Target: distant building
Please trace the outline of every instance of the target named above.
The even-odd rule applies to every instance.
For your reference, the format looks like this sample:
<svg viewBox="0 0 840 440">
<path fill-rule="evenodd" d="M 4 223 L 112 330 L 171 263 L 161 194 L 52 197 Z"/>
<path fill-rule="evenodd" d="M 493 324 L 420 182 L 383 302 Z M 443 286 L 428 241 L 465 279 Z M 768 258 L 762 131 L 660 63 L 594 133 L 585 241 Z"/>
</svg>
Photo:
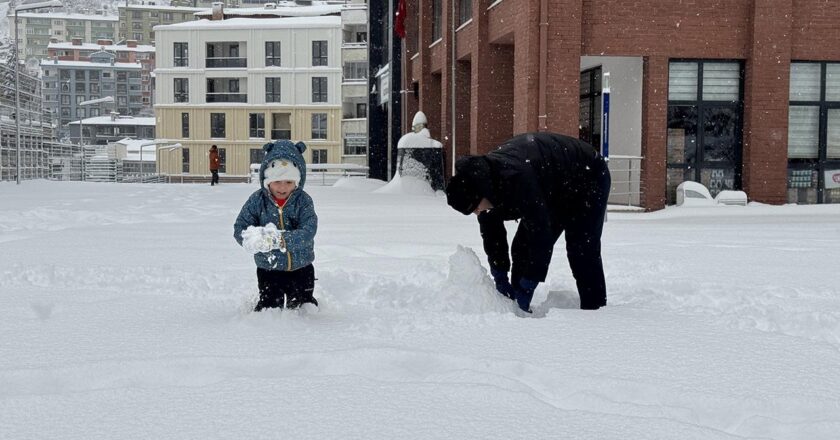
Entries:
<svg viewBox="0 0 840 440">
<path fill-rule="evenodd" d="M 41 63 L 44 92 L 44 100 L 47 111 L 51 112 L 56 123 L 59 137 L 69 135 L 68 125 L 71 121 L 109 113 L 113 110 L 125 115 L 139 115 L 143 108 L 141 81 L 142 66 L 138 63 L 126 63 L 116 62 L 116 55 L 105 51 L 100 51 L 89 55 L 90 61 L 72 61 L 46 60 Z M 79 106 L 82 102 L 101 98 L 113 95 L 115 102 L 87 106 Z"/>
<path fill-rule="evenodd" d="M 241 18 L 223 19 L 221 7 L 213 19 L 155 27 L 158 38 L 155 105 L 158 137 L 180 142 L 184 147 L 158 155 L 160 171 L 165 174 L 208 174 L 207 152 L 211 145 L 217 145 L 222 159 L 221 173 L 246 177 L 249 173 L 249 164 L 262 161 L 262 146 L 270 140 L 287 139 L 306 142 L 308 148 L 304 155 L 309 163 L 337 163 L 341 157 L 341 50 L 341 17 L 330 16 L 249 19 Z"/>
<path fill-rule="evenodd" d="M 110 115 L 87 118 L 80 121 L 69 122 L 69 136 L 72 143 L 79 143 L 79 136 L 80 128 L 84 127 L 84 145 L 106 145 L 126 138 L 149 139 L 155 139 L 155 117 L 137 117 L 120 115 L 113 113 Z"/>
<path fill-rule="evenodd" d="M 16 180 L 18 151 L 16 121 L 19 117 L 21 138 L 20 153 L 20 165 L 21 179 L 47 178 L 49 174 L 49 161 L 47 143 L 53 138 L 49 120 L 44 117 L 41 95 L 41 82 L 37 77 L 20 71 L 18 89 L 21 105 L 16 109 L 15 96 L 14 68 L 6 64 L 0 64 L 0 181 Z"/>
<path fill-rule="evenodd" d="M 73 39 L 72 42 L 52 42 L 48 47 L 48 55 L 50 59 L 57 59 L 61 61 L 90 61 L 90 56 L 95 52 L 103 51 L 116 54 L 116 63 L 140 63 L 141 67 L 140 76 L 141 93 L 143 108 L 139 114 L 153 116 L 153 86 L 152 73 L 155 67 L 155 47 L 150 45 L 139 45 L 135 40 L 129 40 L 124 44 L 119 45 L 113 44 L 112 40 L 100 39 L 95 43 L 83 43 L 78 39 Z"/>
<path fill-rule="evenodd" d="M 140 44 L 154 45 L 156 40 L 153 27 L 159 25 L 166 25 L 196 20 L 193 14 L 205 10 L 205 8 L 170 6 L 160 5 L 153 1 L 145 1 L 138 4 L 119 5 L 119 28 L 118 41 L 135 40 Z"/>
<path fill-rule="evenodd" d="M 70 41 L 74 38 L 78 38 L 82 41 L 94 41 L 98 39 L 115 39 L 118 32 L 118 16 L 112 16 L 58 13 L 19 13 L 19 50 L 22 55 L 20 59 L 39 58 L 46 58 L 48 53 L 48 46 L 53 38 L 57 41 Z M 14 35 L 15 28 L 13 8 L 9 8 L 10 37 Z"/>
</svg>

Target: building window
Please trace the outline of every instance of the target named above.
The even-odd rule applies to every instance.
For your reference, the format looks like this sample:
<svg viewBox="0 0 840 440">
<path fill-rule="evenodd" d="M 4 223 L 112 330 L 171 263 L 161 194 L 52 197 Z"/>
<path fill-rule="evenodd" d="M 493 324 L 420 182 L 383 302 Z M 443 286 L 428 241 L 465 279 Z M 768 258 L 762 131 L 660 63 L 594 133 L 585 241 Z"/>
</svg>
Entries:
<svg viewBox="0 0 840 440">
<path fill-rule="evenodd" d="M 311 135 L 311 139 L 318 139 L 327 140 L 327 113 L 313 113 L 311 117 L 312 130 Z"/>
<path fill-rule="evenodd" d="M 602 70 L 600 66 L 595 68 L 586 70 L 580 73 L 579 128 L 579 139 L 593 145 L 596 149 L 600 149 L 601 133 L 601 123 L 602 89 L 601 80 Z"/>
<path fill-rule="evenodd" d="M 714 197 L 722 190 L 741 189 L 741 180 L 743 107 L 742 102 L 743 78 L 743 67 L 739 61 L 672 61 L 669 66 L 667 150 L 667 201 L 673 204 L 676 200 L 676 187 L 685 180 L 703 183 Z"/>
<path fill-rule="evenodd" d="M 189 113 L 185 112 L 184 112 L 182 113 L 181 114 L 181 136 L 184 138 L 189 138 Z"/>
<path fill-rule="evenodd" d="M 189 83 L 188 78 L 174 78 L 174 99 L 176 103 L 184 103 L 189 102 Z"/>
<path fill-rule="evenodd" d="M 459 8 L 458 12 L 459 14 L 459 22 L 458 20 L 459 25 L 464 24 L 472 18 L 472 0 L 459 0 Z"/>
<path fill-rule="evenodd" d="M 278 140 L 283 139 L 290 140 L 291 138 L 291 124 L 290 120 L 291 114 L 287 113 L 272 113 L 272 121 L 271 140 Z"/>
<path fill-rule="evenodd" d="M 355 117 L 358 118 L 366 118 L 367 116 L 367 104 L 365 103 L 357 103 L 356 106 L 356 113 Z"/>
<path fill-rule="evenodd" d="M 312 66 L 328 66 L 328 41 L 324 40 L 322 41 L 312 41 Z"/>
<path fill-rule="evenodd" d="M 253 149 L 253 148 L 249 150 L 249 163 L 252 164 L 261 164 L 261 163 L 265 156 L 264 150 L 260 148 L 258 149 Z"/>
<path fill-rule="evenodd" d="M 328 150 L 324 149 L 312 149 L 312 159 L 310 163 L 315 164 L 324 164 L 328 163 L 328 155 L 327 157 Z"/>
<path fill-rule="evenodd" d="M 262 139 L 265 138 L 265 117 L 264 113 L 249 113 L 249 137 L 254 138 L 258 138 Z"/>
<path fill-rule="evenodd" d="M 840 63 L 820 62 L 792 62 L 790 68 L 789 112 L 788 131 L 788 202 L 804 204 L 823 203 L 840 203 Z"/>
<path fill-rule="evenodd" d="M 344 140 L 344 155 L 367 155 L 367 137 L 363 134 L 350 134 L 348 133 Z"/>
<path fill-rule="evenodd" d="M 328 102 L 327 89 L 327 77 L 312 77 L 312 102 L 315 103 Z"/>
<path fill-rule="evenodd" d="M 174 42 L 174 67 L 186 67 L 189 65 L 188 60 L 188 43 L 184 42 Z"/>
<path fill-rule="evenodd" d="M 281 78 L 266 78 L 266 103 L 275 102 L 281 102 Z"/>
<path fill-rule="evenodd" d="M 206 98 L 206 102 L 247 102 L 247 94 L 240 93 L 240 78 L 208 78 L 206 81 L 206 87 L 207 91 Z"/>
<path fill-rule="evenodd" d="M 210 138 L 225 138 L 225 113 L 210 113 Z"/>
<path fill-rule="evenodd" d="M 442 38 L 442 0 L 433 0 L 433 8 L 432 37 L 432 41 L 436 41 Z"/>
<path fill-rule="evenodd" d="M 281 66 L 281 42 L 277 41 L 273 42 L 269 41 L 265 43 L 265 66 Z"/>
<path fill-rule="evenodd" d="M 219 162 L 219 168 L 218 172 L 223 174 L 226 173 L 226 148 L 218 148 Z"/>
<path fill-rule="evenodd" d="M 189 148 L 185 147 L 181 148 L 182 154 L 182 173 L 189 173 L 190 171 L 190 159 Z"/>
</svg>

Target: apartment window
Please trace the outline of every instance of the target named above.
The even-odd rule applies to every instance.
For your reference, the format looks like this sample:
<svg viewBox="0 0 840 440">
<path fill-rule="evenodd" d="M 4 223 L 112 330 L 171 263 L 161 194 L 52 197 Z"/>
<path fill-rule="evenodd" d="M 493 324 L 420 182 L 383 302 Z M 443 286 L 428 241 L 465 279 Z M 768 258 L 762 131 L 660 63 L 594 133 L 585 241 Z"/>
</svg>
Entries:
<svg viewBox="0 0 840 440">
<path fill-rule="evenodd" d="M 64 105 L 70 105 L 70 95 L 61 95 L 61 104 Z"/>
<path fill-rule="evenodd" d="M 188 43 L 184 42 L 174 42 L 174 67 L 188 67 Z"/>
<path fill-rule="evenodd" d="M 348 133 L 344 140 L 344 155 L 367 155 L 367 137 L 363 134 L 350 134 Z"/>
<path fill-rule="evenodd" d="M 182 150 L 182 173 L 189 173 L 190 171 L 190 159 L 189 148 L 185 147 L 182 147 L 181 152 Z"/>
<path fill-rule="evenodd" d="M 744 74 L 742 64 L 737 61 L 672 61 L 669 65 L 667 149 L 667 196 L 669 203 L 676 203 L 676 186 L 685 181 L 702 182 L 714 197 L 722 190 L 741 189 L 742 133 L 743 110 L 742 95 Z"/>
<path fill-rule="evenodd" d="M 366 79 L 368 72 L 368 66 L 366 62 L 346 62 L 343 68 L 343 80 L 351 80 Z"/>
<path fill-rule="evenodd" d="M 189 102 L 189 85 L 188 78 L 174 78 L 174 98 L 175 102 L 180 103 L 184 103 Z"/>
<path fill-rule="evenodd" d="M 142 11 L 132 11 L 132 18 L 135 19 L 142 19 Z"/>
<path fill-rule="evenodd" d="M 75 77 L 76 81 L 85 81 L 86 76 L 84 70 L 76 70 L 75 73 Z"/>
<path fill-rule="evenodd" d="M 218 148 L 219 162 L 219 168 L 218 172 L 223 174 L 226 173 L 226 148 Z"/>
<path fill-rule="evenodd" d="M 314 113 L 311 117 L 312 132 L 311 133 L 311 139 L 327 139 L 327 113 Z"/>
<path fill-rule="evenodd" d="M 271 115 L 272 121 L 271 139 L 276 140 L 282 139 L 291 140 L 291 124 L 290 120 L 291 114 L 287 113 L 274 113 Z"/>
<path fill-rule="evenodd" d="M 185 112 L 184 112 L 182 113 L 181 114 L 181 134 L 182 138 L 189 138 L 189 113 Z"/>
<path fill-rule="evenodd" d="M 171 21 L 173 17 L 172 13 L 168 12 L 165 12 L 161 15 L 163 15 L 163 19 L 167 21 Z"/>
<path fill-rule="evenodd" d="M 325 149 L 312 149 L 312 157 L 311 164 L 323 164 L 328 163 L 328 158 L 327 153 L 329 152 Z"/>
<path fill-rule="evenodd" d="M 265 138 L 265 117 L 264 113 L 249 113 L 249 137 L 254 138 Z"/>
<path fill-rule="evenodd" d="M 356 118 L 366 118 L 367 116 L 367 104 L 365 103 L 357 103 L 356 106 Z"/>
<path fill-rule="evenodd" d="M 327 91 L 327 77 L 312 77 L 312 102 L 315 103 L 328 102 Z"/>
<path fill-rule="evenodd" d="M 266 78 L 266 103 L 274 102 L 281 103 L 281 78 Z"/>
<path fill-rule="evenodd" d="M 442 38 L 442 0 L 433 0 L 433 8 L 432 37 L 432 41 L 436 41 Z"/>
<path fill-rule="evenodd" d="M 459 22 L 458 20 L 459 25 L 464 24 L 472 18 L 472 0 L 459 0 L 459 8 L 458 12 L 459 14 Z"/>
<path fill-rule="evenodd" d="M 225 138 L 225 113 L 210 113 L 210 138 Z"/>
<path fill-rule="evenodd" d="M 840 130 L 840 63 L 820 62 L 792 62 L 790 68 L 788 142 L 788 203 L 840 203 Z"/>
<path fill-rule="evenodd" d="M 325 40 L 321 41 L 312 41 L 312 66 L 328 66 L 328 41 Z"/>
<path fill-rule="evenodd" d="M 281 42 L 277 41 L 275 42 L 265 42 L 265 66 L 281 66 Z"/>
<path fill-rule="evenodd" d="M 264 150 L 260 148 L 258 149 L 253 149 L 253 148 L 249 150 L 249 164 L 261 164 L 265 156 Z"/>
</svg>

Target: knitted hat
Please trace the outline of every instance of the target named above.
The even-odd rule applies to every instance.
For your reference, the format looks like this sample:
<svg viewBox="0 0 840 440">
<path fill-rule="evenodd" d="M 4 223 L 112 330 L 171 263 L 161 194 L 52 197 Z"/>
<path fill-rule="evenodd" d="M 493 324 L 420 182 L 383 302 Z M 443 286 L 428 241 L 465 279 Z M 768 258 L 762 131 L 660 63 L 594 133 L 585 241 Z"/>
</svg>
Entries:
<svg viewBox="0 0 840 440">
<path fill-rule="evenodd" d="M 263 184 L 265 188 L 268 188 L 270 183 L 276 181 L 294 181 L 296 186 L 300 183 L 301 176 L 300 172 L 290 160 L 280 159 L 275 159 L 265 167 Z"/>
<path fill-rule="evenodd" d="M 447 202 L 451 207 L 465 215 L 473 213 L 483 198 L 491 198 L 492 186 L 489 164 L 483 156 L 468 156 L 457 160 L 456 165 L 456 173 L 450 180 L 446 188 Z"/>
</svg>

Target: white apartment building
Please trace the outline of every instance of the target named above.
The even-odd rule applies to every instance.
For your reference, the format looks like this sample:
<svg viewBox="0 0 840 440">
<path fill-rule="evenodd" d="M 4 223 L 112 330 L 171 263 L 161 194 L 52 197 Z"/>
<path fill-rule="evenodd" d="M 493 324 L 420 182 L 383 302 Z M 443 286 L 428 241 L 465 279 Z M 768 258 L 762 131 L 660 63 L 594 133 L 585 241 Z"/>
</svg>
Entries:
<svg viewBox="0 0 840 440">
<path fill-rule="evenodd" d="M 115 40 L 118 32 L 119 17 L 90 14 L 54 13 L 19 13 L 18 18 L 20 29 L 18 39 L 19 50 L 25 59 L 34 58 L 42 59 L 47 57 L 47 48 L 51 41 L 72 41 L 72 39 L 77 38 L 84 42 L 91 42 L 100 39 L 106 39 Z M 14 37 L 15 27 L 14 16 L 10 9 L 9 21 L 10 27 L 10 36 Z"/>
<path fill-rule="evenodd" d="M 180 143 L 180 148 L 161 148 L 158 154 L 158 171 L 164 174 L 183 174 L 209 177 L 208 149 L 217 144 L 222 160 L 221 175 L 247 177 L 250 163 L 259 163 L 263 158 L 262 146 L 271 140 L 286 139 L 305 142 L 308 148 L 304 155 L 308 163 L 338 163 L 342 155 L 341 128 L 342 113 L 341 16 L 320 16 L 315 17 L 257 18 L 238 18 L 195 21 L 155 27 L 157 55 L 155 102 L 156 132 L 158 138 Z"/>
<path fill-rule="evenodd" d="M 369 97 L 368 84 L 368 9 L 367 0 L 349 0 L 342 8 L 341 14 L 342 22 L 342 65 L 343 69 L 342 86 L 342 117 L 343 163 L 353 163 L 368 166 L 367 106 Z"/>
</svg>

